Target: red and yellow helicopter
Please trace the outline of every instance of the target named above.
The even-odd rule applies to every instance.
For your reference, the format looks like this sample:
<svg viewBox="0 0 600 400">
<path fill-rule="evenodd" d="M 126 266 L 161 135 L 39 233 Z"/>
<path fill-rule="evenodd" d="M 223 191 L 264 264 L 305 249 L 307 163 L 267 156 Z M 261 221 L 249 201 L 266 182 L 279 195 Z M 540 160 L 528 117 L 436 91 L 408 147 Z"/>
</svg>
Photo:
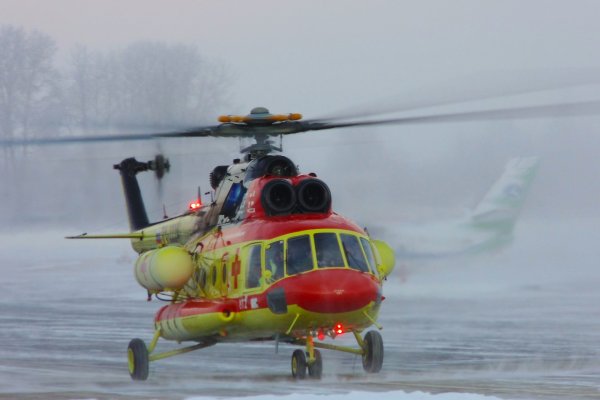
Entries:
<svg viewBox="0 0 600 400">
<path fill-rule="evenodd" d="M 222 137 L 253 138 L 255 143 L 241 150 L 245 158 L 212 169 L 210 177 L 215 199 L 208 205 L 196 201 L 181 215 L 151 224 L 146 213 L 136 175 L 144 171 L 154 171 L 159 178 L 169 169 L 169 163 L 162 155 L 144 163 L 129 157 L 113 167 L 120 171 L 128 212 L 131 232 L 122 234 L 72 236 L 78 239 L 128 238 L 139 255 L 134 267 L 136 280 L 150 295 L 169 296 L 169 304 L 159 309 L 155 316 L 153 337 L 147 345 L 142 339 L 131 339 L 128 350 L 129 373 L 134 380 L 147 380 L 150 362 L 225 342 L 257 340 L 274 340 L 300 346 L 291 356 L 291 373 L 294 378 L 321 377 L 323 365 L 319 348 L 361 355 L 365 371 L 376 374 L 382 368 L 384 349 L 381 335 L 370 327 L 383 328 L 376 322 L 383 300 L 382 285 L 394 267 L 394 251 L 384 242 L 373 238 L 355 223 L 333 211 L 331 193 L 327 185 L 314 174 L 302 174 L 289 158 L 275 153 L 282 150 L 271 141 L 274 137 L 304 132 L 359 126 L 464 121 L 485 119 L 597 114 L 600 101 L 585 101 L 560 104 L 406 116 L 386 119 L 365 119 L 346 122 L 342 119 L 303 120 L 300 114 L 276 115 L 259 106 L 245 116 L 221 116 L 219 125 L 162 133 L 60 137 L 30 140 L 0 140 L 0 146 L 11 146 L 139 140 L 184 137 Z M 155 352 L 160 338 L 179 342 L 194 342 L 189 346 L 166 352 Z M 356 339 L 356 347 L 336 345 L 324 338 L 333 338 L 344 333 L 352 334 Z"/>
<path fill-rule="evenodd" d="M 385 242 L 371 238 L 365 230 L 332 210 L 332 197 L 328 186 L 314 174 L 302 174 L 288 157 L 269 154 L 279 149 L 268 139 L 273 133 L 284 134 L 327 128 L 322 124 L 300 122 L 301 114 L 275 115 L 259 106 L 246 116 L 221 116 L 221 125 L 184 135 L 200 136 L 255 137 L 256 143 L 242 150 L 246 158 L 234 160 L 232 165 L 215 167 L 209 176 L 215 195 L 212 204 L 203 205 L 199 198 L 184 214 L 156 223 L 149 223 L 136 176 L 139 172 L 152 170 L 162 177 L 170 165 L 162 155 L 147 163 L 128 158 L 113 167 L 120 171 L 132 233 L 111 235 L 82 235 L 69 238 L 128 238 L 139 255 L 133 271 L 138 282 L 151 295 L 171 296 L 172 301 L 156 312 L 154 337 L 147 346 L 142 339 L 132 339 L 128 349 L 129 373 L 134 380 L 147 380 L 150 362 L 224 342 L 256 340 L 273 340 L 299 345 L 305 349 L 293 352 L 291 366 L 292 376 L 299 379 L 322 377 L 322 358 L 319 349 L 329 349 L 362 355 L 364 370 L 373 373 L 380 372 L 383 360 L 383 340 L 376 330 L 360 334 L 371 326 L 381 327 L 376 321 L 383 300 L 382 283 L 394 268 L 394 252 Z M 196 344 L 173 351 L 155 353 L 159 338 L 180 342 L 191 341 Z M 338 346 L 322 341 L 327 337 L 333 338 L 344 333 L 354 334 L 357 347 Z M 86 141 L 103 139 L 89 137 Z"/>
</svg>

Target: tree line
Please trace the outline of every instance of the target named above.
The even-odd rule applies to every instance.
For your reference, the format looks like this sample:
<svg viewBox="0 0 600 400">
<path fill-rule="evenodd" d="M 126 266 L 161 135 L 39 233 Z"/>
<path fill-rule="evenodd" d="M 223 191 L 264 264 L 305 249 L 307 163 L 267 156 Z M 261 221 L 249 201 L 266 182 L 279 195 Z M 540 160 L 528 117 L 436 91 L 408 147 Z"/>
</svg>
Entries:
<svg viewBox="0 0 600 400">
<path fill-rule="evenodd" d="M 4 139 L 14 138 L 25 139 L 59 134 L 80 133 L 116 128 L 120 130 L 175 128 L 197 124 L 216 112 L 215 108 L 226 100 L 229 79 L 225 66 L 205 59 L 196 46 L 155 42 L 136 42 L 117 50 L 99 51 L 80 46 L 71 51 L 67 60 L 59 65 L 56 60 L 58 48 L 55 41 L 47 34 L 9 25 L 1 25 L 0 30 L 0 135 Z"/>
</svg>

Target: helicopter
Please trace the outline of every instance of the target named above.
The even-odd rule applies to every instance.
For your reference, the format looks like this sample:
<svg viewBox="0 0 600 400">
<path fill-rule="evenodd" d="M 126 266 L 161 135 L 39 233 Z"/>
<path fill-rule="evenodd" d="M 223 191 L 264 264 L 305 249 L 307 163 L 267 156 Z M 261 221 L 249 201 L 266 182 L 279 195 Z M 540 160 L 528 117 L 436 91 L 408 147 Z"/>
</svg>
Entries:
<svg viewBox="0 0 600 400">
<path fill-rule="evenodd" d="M 244 158 L 214 168 L 209 175 L 215 198 L 208 204 L 202 204 L 200 197 L 181 215 L 152 223 L 148 219 L 137 178 L 140 172 L 153 171 L 159 179 L 170 169 L 170 162 L 162 155 L 144 163 L 130 157 L 112 166 L 120 173 L 131 230 L 127 233 L 70 236 L 69 239 L 128 239 L 139 255 L 133 268 L 136 280 L 150 296 L 168 297 L 169 303 L 158 310 L 154 319 L 154 332 L 151 340 L 132 339 L 127 350 L 128 371 L 133 380 L 147 380 L 151 362 L 226 342 L 267 340 L 299 346 L 291 355 L 291 376 L 297 379 L 320 378 L 324 369 L 320 350 L 330 350 L 359 355 L 366 373 L 379 373 L 383 367 L 384 345 L 377 320 L 384 300 L 383 285 L 395 266 L 394 250 L 385 242 L 371 237 L 367 231 L 333 211 L 330 187 L 313 173 L 302 174 L 291 159 L 277 153 L 283 150 L 274 144 L 272 138 L 298 133 L 350 127 L 460 121 L 501 118 L 526 118 L 560 114 L 577 115 L 596 114 L 600 101 L 584 101 L 567 103 L 385 118 L 303 120 L 301 114 L 272 114 L 265 107 L 256 107 L 247 115 L 226 115 L 219 117 L 219 125 L 159 133 L 59 137 L 29 140 L 1 140 L 0 145 L 7 146 L 142 140 L 183 137 L 211 137 L 252 138 L 256 142 L 240 150 Z M 156 352 L 159 339 L 195 343 L 172 351 Z M 332 344 L 326 338 L 334 339 L 343 334 L 352 334 L 357 342 L 355 347 Z"/>
<path fill-rule="evenodd" d="M 302 119 L 299 114 L 275 115 L 262 107 L 256 107 L 246 116 L 222 116 L 218 128 L 219 135 L 247 136 L 249 128 L 257 143 L 242 150 L 245 159 L 235 159 L 232 164 L 215 167 L 209 176 L 215 199 L 206 206 L 198 199 L 181 215 L 156 223 L 149 222 L 136 175 L 141 172 L 153 170 L 159 179 L 169 170 L 170 162 L 161 155 L 145 163 L 130 157 L 113 166 L 120 173 L 132 233 L 111 235 L 84 235 L 68 237 L 74 239 L 128 238 L 139 255 L 133 270 L 137 281 L 151 295 L 169 296 L 172 300 L 155 314 L 155 334 L 148 346 L 142 339 L 133 339 L 128 346 L 129 375 L 135 380 L 147 380 L 150 362 L 225 342 L 256 340 L 275 340 L 305 347 L 292 353 L 291 374 L 295 379 L 320 378 L 323 370 L 320 348 L 362 355 L 364 369 L 371 373 L 380 372 L 383 361 L 383 341 L 378 331 L 369 331 L 361 338 L 361 332 L 373 325 L 381 327 L 376 321 L 383 299 L 382 284 L 394 267 L 394 252 L 385 242 L 371 238 L 365 230 L 332 210 L 332 197 L 328 186 L 314 174 L 302 174 L 288 157 L 269 154 L 280 149 L 267 139 L 264 128 L 287 129 L 286 125 Z M 193 341 L 198 343 L 174 351 L 154 353 L 159 338 L 180 342 Z M 334 338 L 344 333 L 353 333 L 358 347 L 339 346 L 323 342 L 326 337 Z"/>
</svg>

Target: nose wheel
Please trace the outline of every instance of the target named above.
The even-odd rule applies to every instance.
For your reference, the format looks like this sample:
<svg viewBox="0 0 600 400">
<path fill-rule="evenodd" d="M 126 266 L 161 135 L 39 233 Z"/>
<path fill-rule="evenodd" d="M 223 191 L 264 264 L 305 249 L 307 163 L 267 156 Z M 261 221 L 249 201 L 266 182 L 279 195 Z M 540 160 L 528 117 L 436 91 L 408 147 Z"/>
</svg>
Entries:
<svg viewBox="0 0 600 400">
<path fill-rule="evenodd" d="M 303 379 L 306 377 L 307 365 L 306 358 L 303 350 L 295 350 L 292 355 L 291 363 L 291 367 L 292 377 L 296 379 Z"/>
<path fill-rule="evenodd" d="M 304 379 L 307 377 L 314 379 L 321 379 L 323 367 L 322 364 L 322 359 L 320 351 L 314 349 L 314 358 L 311 362 L 309 353 L 299 349 L 293 352 L 291 362 L 291 367 L 292 377 L 295 379 Z"/>
<path fill-rule="evenodd" d="M 319 379 L 321 378 L 322 374 L 323 367 L 322 364 L 322 359 L 321 354 L 319 350 L 314 350 L 314 358 L 315 358 L 313 362 L 308 364 L 308 373 L 310 378 Z"/>
<path fill-rule="evenodd" d="M 355 354 L 361 356 L 364 370 L 368 373 L 379 373 L 382 367 L 384 356 L 384 351 L 383 340 L 379 332 L 375 331 L 370 331 L 365 334 L 363 339 L 358 331 L 352 331 L 360 348 L 354 348 L 343 346 L 339 346 L 327 343 L 315 343 L 310 335 L 307 335 L 306 339 L 298 339 L 293 343 L 306 346 L 306 351 L 302 350 L 295 350 L 292 355 L 291 366 L 292 377 L 296 379 L 305 379 L 307 375 L 311 378 L 317 379 L 321 378 L 323 369 L 321 353 L 315 348 L 327 349 Z"/>
</svg>

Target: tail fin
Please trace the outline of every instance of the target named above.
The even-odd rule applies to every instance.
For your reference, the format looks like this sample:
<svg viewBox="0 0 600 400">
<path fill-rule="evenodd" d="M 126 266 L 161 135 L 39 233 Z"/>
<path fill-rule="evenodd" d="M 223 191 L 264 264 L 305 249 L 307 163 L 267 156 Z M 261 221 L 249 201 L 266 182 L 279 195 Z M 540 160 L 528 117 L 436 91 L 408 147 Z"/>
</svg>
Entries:
<svg viewBox="0 0 600 400">
<path fill-rule="evenodd" d="M 539 157 L 527 157 L 525 158 L 516 158 L 512 159 L 508 162 L 502 175 L 494 184 L 481 201 L 471 213 L 471 221 L 478 228 L 498 230 L 508 234 L 513 228 L 537 170 L 539 163 Z"/>
</svg>

